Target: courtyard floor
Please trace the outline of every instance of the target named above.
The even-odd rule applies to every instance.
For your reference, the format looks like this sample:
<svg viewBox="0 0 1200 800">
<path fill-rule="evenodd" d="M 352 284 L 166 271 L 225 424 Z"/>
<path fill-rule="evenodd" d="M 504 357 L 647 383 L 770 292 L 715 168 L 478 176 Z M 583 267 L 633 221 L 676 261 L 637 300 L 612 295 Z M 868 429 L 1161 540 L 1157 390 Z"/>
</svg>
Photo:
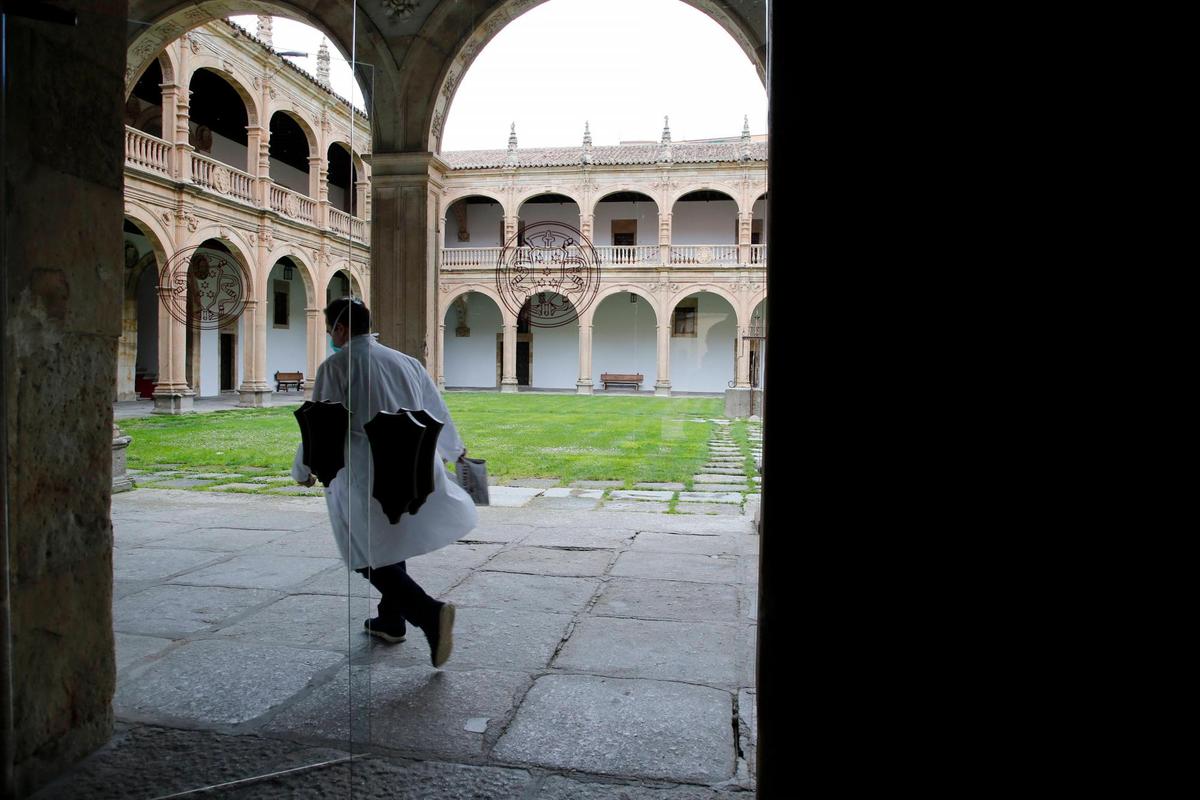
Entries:
<svg viewBox="0 0 1200 800">
<path fill-rule="evenodd" d="M 113 705 L 118 727 L 111 743 L 38 795 L 42 798 L 150 798 L 348 756 L 355 760 L 218 790 L 228 797 L 357 797 L 681 800 L 751 796 L 755 754 L 754 685 L 758 544 L 753 521 L 758 501 L 753 477 L 742 475 L 740 491 L 695 513 L 679 513 L 680 490 L 663 488 L 672 497 L 621 497 L 606 487 L 494 486 L 494 506 L 480 508 L 481 525 L 457 544 L 409 561 L 410 572 L 433 595 L 458 605 L 454 653 L 442 670 L 432 669 L 424 636 L 411 628 L 407 642 L 388 646 L 361 633 L 362 620 L 375 612 L 366 581 L 343 568 L 321 497 L 141 489 L 114 496 L 114 616 L 119 683 Z M 734 452 L 721 426 L 713 426 L 712 455 Z M 760 430 L 750 441 L 756 456 Z"/>
</svg>

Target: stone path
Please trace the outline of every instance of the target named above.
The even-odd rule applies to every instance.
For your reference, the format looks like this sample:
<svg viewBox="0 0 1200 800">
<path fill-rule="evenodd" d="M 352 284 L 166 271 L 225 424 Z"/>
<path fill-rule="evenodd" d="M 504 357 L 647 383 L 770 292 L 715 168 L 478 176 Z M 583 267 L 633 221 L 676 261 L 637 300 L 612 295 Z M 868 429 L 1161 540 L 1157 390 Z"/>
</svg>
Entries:
<svg viewBox="0 0 1200 800">
<path fill-rule="evenodd" d="M 747 425 L 748 447 L 740 445 L 730 434 L 730 420 L 714 419 L 714 431 L 710 439 L 708 463 L 693 477 L 691 490 L 682 482 L 654 483 L 634 483 L 632 489 L 625 489 L 625 481 L 576 481 L 564 488 L 556 478 L 517 478 L 494 482 L 488 489 L 492 506 L 554 512 L 594 510 L 738 516 L 753 515 L 758 503 L 760 479 L 753 464 L 761 458 L 761 424 L 753 421 Z M 164 489 L 185 489 L 248 494 L 322 496 L 323 490 L 319 485 L 312 488 L 297 486 L 287 472 L 275 472 L 264 468 L 242 467 L 225 472 L 204 472 L 188 469 L 176 464 L 158 464 L 143 470 L 131 469 L 127 471 L 138 487 Z"/>
<path fill-rule="evenodd" d="M 481 524 L 465 540 L 409 562 L 410 571 L 430 593 L 459 605 L 454 654 L 442 671 L 429 666 L 427 644 L 417 630 L 403 644 L 387 645 L 361 634 L 362 620 L 375 612 L 366 581 L 343 568 L 321 498 L 139 489 L 114 496 L 114 614 L 119 683 L 113 705 L 119 728 L 110 744 L 37 796 L 45 800 L 145 798 L 356 754 L 362 760 L 294 774 L 218 793 L 229 797 L 344 797 L 352 784 L 355 797 L 683 800 L 752 797 L 758 537 L 749 518 L 611 510 L 615 502 L 646 505 L 657 501 L 609 501 L 598 509 L 552 508 L 552 502 L 583 500 L 597 505 L 612 487 L 535 488 L 525 505 L 480 508 Z M 717 434 L 712 449 L 727 449 L 728 439 Z"/>
</svg>

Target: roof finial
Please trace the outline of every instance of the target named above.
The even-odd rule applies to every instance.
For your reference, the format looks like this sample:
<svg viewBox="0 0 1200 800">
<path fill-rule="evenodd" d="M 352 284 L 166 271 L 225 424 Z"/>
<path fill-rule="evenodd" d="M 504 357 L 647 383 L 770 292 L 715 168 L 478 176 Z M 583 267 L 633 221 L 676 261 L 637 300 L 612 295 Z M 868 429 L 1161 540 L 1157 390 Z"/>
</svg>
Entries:
<svg viewBox="0 0 1200 800">
<path fill-rule="evenodd" d="M 272 28 L 272 17 L 268 15 L 257 15 L 256 37 L 261 40 L 270 47 L 273 47 Z"/>
<path fill-rule="evenodd" d="M 585 129 L 580 159 L 581 163 L 589 166 L 592 162 L 592 142 L 589 125 L 585 120 Z"/>
<path fill-rule="evenodd" d="M 508 147 L 507 164 L 514 165 L 518 164 L 517 151 L 518 144 L 517 137 L 515 130 L 515 120 L 510 127 L 510 133 L 508 143 Z"/>
<path fill-rule="evenodd" d="M 748 115 L 744 115 L 744 124 L 741 136 L 741 146 L 740 150 L 741 160 L 746 161 L 750 161 L 752 152 L 751 147 L 751 136 L 748 121 Z"/>
<path fill-rule="evenodd" d="M 317 79 L 320 84 L 326 88 L 330 88 L 330 54 L 327 40 L 323 38 L 317 54 Z"/>
<path fill-rule="evenodd" d="M 668 117 L 664 115 L 664 128 L 662 133 L 660 153 L 658 159 L 660 163 L 667 163 L 672 161 L 671 142 L 671 137 Z"/>
<path fill-rule="evenodd" d="M 664 145 L 671 145 L 671 135 L 669 127 L 669 118 L 665 114 L 664 119 L 664 128 L 662 134 L 661 143 Z"/>
</svg>

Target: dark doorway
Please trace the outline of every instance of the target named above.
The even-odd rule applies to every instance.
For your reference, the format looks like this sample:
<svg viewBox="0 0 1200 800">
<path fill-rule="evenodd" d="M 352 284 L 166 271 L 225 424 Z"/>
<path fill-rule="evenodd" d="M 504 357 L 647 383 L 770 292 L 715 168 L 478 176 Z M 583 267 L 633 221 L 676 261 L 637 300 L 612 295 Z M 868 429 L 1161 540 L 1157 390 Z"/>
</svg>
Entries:
<svg viewBox="0 0 1200 800">
<path fill-rule="evenodd" d="M 236 382 L 235 357 L 235 334 L 224 333 L 220 335 L 220 391 L 234 391 Z"/>
<path fill-rule="evenodd" d="M 531 361 L 531 341 L 527 340 L 523 341 L 519 338 L 516 344 L 516 374 L 518 386 L 530 386 Z"/>
</svg>

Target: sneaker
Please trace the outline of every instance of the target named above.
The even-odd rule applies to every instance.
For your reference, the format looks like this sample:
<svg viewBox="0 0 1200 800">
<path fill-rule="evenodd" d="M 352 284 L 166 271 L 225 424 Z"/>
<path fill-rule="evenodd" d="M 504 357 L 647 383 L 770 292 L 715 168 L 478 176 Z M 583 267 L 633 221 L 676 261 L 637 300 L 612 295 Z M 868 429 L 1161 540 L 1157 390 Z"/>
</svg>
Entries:
<svg viewBox="0 0 1200 800">
<path fill-rule="evenodd" d="M 406 640 L 406 626 L 402 620 L 398 624 L 385 622 L 380 616 L 363 621 L 365 632 L 391 643 L 398 643 Z"/>
<path fill-rule="evenodd" d="M 452 650 L 452 633 L 455 616 L 455 605 L 448 603 L 441 603 L 434 628 L 423 630 L 430 646 L 431 656 L 431 662 L 434 667 L 441 667 L 448 659 Z"/>
</svg>

